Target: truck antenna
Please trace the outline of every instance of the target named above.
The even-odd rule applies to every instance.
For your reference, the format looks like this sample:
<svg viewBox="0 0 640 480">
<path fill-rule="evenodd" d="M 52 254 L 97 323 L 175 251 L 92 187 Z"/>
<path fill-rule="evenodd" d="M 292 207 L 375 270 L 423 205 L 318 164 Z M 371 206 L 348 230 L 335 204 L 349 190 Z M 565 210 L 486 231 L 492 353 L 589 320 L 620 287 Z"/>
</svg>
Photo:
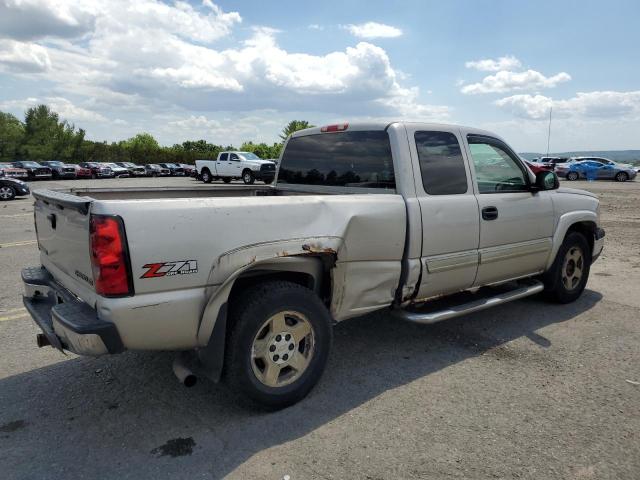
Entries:
<svg viewBox="0 0 640 480">
<path fill-rule="evenodd" d="M 547 157 L 549 156 L 550 142 L 551 129 L 552 113 L 552 104 L 550 107 L 549 117 L 548 132 L 547 152 Z"/>
</svg>

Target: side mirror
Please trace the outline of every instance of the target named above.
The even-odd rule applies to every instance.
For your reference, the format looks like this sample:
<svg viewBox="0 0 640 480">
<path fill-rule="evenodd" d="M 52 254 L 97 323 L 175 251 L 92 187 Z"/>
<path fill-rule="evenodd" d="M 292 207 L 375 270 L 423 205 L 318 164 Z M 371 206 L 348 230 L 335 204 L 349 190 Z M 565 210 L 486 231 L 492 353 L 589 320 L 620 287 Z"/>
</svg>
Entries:
<svg viewBox="0 0 640 480">
<path fill-rule="evenodd" d="M 534 192 L 546 190 L 551 190 L 559 188 L 559 181 L 558 177 L 554 172 L 548 171 L 543 171 L 536 174 L 536 179 L 532 189 Z"/>
</svg>

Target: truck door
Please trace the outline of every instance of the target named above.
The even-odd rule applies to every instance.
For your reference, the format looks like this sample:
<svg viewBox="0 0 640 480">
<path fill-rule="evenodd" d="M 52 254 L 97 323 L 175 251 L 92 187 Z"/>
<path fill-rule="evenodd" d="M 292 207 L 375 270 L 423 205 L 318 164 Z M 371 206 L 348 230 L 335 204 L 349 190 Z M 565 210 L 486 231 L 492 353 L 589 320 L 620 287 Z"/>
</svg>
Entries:
<svg viewBox="0 0 640 480">
<path fill-rule="evenodd" d="M 229 153 L 225 152 L 219 155 L 216 161 L 216 174 L 220 176 L 231 176 L 230 172 L 229 163 Z"/>
<path fill-rule="evenodd" d="M 475 278 L 478 264 L 479 215 L 477 202 L 472 186 L 469 164 L 465 160 L 465 152 L 459 129 L 446 127 L 430 130 L 407 124 L 407 130 L 416 181 L 416 190 L 421 211 L 422 223 L 422 275 L 417 299 L 464 290 L 472 286 Z"/>
<path fill-rule="evenodd" d="M 530 186 L 531 181 L 528 172 L 517 155 L 502 140 L 482 135 L 471 134 L 466 137 L 473 170 L 474 184 L 480 212 L 480 240 L 479 245 L 480 261 L 474 286 L 478 286 L 542 272 L 551 249 L 554 224 L 554 216 L 550 193 L 546 191 L 532 193 Z"/>
<path fill-rule="evenodd" d="M 230 153 L 230 161 L 229 163 L 230 175 L 238 178 L 242 176 L 243 167 L 240 156 L 235 153 Z"/>
</svg>

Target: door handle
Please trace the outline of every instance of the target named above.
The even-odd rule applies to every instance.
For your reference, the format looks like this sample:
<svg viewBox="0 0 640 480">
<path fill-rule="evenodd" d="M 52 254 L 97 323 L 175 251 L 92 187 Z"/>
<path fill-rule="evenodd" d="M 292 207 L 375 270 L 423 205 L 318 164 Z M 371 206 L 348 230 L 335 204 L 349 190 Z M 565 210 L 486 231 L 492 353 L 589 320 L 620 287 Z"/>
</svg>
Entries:
<svg viewBox="0 0 640 480">
<path fill-rule="evenodd" d="M 493 206 L 487 206 L 489 207 L 484 207 L 481 212 L 482 212 L 482 218 L 485 220 L 494 220 L 498 218 L 498 211 L 497 207 Z"/>
</svg>

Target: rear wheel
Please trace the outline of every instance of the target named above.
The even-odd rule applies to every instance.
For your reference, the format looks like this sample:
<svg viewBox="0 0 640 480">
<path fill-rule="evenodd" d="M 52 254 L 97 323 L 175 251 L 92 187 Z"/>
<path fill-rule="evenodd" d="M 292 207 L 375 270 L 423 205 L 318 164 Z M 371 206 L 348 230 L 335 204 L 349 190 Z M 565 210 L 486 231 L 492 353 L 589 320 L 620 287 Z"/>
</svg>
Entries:
<svg viewBox="0 0 640 480">
<path fill-rule="evenodd" d="M 585 236 L 578 232 L 569 232 L 565 238 L 550 269 L 544 274 L 542 279 L 545 286 L 545 292 L 548 298 L 559 303 L 570 303 L 580 297 L 587 283 L 591 264 L 591 251 Z"/>
<path fill-rule="evenodd" d="M 273 281 L 254 286 L 234 302 L 231 309 L 231 334 L 225 351 L 225 381 L 231 389 L 253 402 L 272 409 L 284 408 L 299 401 L 307 395 L 320 378 L 326 365 L 332 341 L 331 319 L 326 308 L 313 291 L 294 283 L 282 281 Z"/>
<path fill-rule="evenodd" d="M 578 180 L 579 176 L 580 175 L 576 172 L 569 172 L 566 176 L 567 180 L 574 181 Z"/>
<path fill-rule="evenodd" d="M 255 180 L 255 178 L 252 172 L 252 171 L 248 169 L 243 172 L 242 177 L 244 183 L 247 184 L 253 184 Z"/>
<path fill-rule="evenodd" d="M 2 185 L 4 186 L 0 186 L 0 201 L 8 201 L 14 199 L 16 195 L 15 189 L 13 187 L 6 185 Z"/>
<path fill-rule="evenodd" d="M 210 172 L 208 169 L 204 169 L 201 174 L 202 181 L 205 183 L 211 183 L 212 179 L 212 177 Z"/>
<path fill-rule="evenodd" d="M 624 182 L 628 180 L 629 178 L 628 174 L 625 172 L 618 172 L 615 176 L 615 180 L 619 182 Z"/>
</svg>

